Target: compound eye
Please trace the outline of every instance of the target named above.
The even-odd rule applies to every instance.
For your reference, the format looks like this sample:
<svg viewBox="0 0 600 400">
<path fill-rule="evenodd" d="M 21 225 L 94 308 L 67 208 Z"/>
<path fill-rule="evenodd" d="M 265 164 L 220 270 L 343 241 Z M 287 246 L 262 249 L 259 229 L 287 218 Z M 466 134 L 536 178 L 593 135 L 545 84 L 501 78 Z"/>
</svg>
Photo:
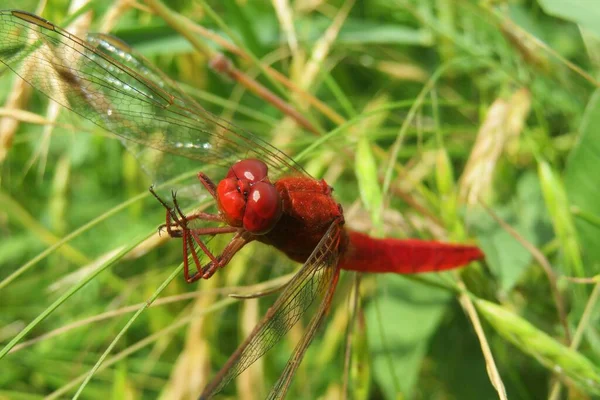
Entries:
<svg viewBox="0 0 600 400">
<path fill-rule="evenodd" d="M 258 182 L 252 186 L 247 201 L 243 219 L 243 225 L 246 230 L 255 234 L 264 234 L 269 232 L 276 224 L 279 220 L 282 214 L 282 200 L 277 190 L 272 184 L 264 182 Z"/>
<path fill-rule="evenodd" d="M 228 171 L 227 178 L 232 178 L 234 177 L 241 180 L 246 180 L 250 183 L 255 183 L 266 179 L 268 181 L 267 175 L 268 173 L 268 169 L 267 165 L 263 162 L 259 160 L 255 159 L 247 159 L 236 162 Z"/>
<path fill-rule="evenodd" d="M 235 178 L 228 178 L 220 181 L 217 187 L 217 200 L 218 206 L 229 225 L 236 227 L 240 227 L 243 225 L 243 221 L 246 204 L 246 200 L 244 194 L 240 192 L 238 185 L 238 180 Z"/>
</svg>

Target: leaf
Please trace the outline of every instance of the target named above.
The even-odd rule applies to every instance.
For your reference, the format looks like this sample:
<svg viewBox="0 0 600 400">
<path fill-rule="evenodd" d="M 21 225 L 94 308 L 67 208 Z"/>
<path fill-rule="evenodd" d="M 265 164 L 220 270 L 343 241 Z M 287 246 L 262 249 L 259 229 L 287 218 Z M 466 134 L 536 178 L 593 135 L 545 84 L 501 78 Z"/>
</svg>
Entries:
<svg viewBox="0 0 600 400">
<path fill-rule="evenodd" d="M 433 42 L 433 36 L 430 30 L 424 29 L 415 29 L 411 27 L 397 24 L 388 24 L 373 22 L 359 20 L 355 18 L 349 18 L 344 25 L 336 42 L 337 46 L 352 44 L 385 44 L 406 45 L 431 46 Z M 306 19 L 302 18 L 297 23 L 297 32 L 302 34 L 300 39 L 311 44 L 320 37 L 327 28 L 331 22 L 328 18 L 316 18 Z"/>
<path fill-rule="evenodd" d="M 362 135 L 359 140 L 357 147 L 355 169 L 361 198 L 363 203 L 370 214 L 374 227 L 381 227 L 381 216 L 382 194 L 381 188 L 378 183 L 377 170 L 376 162 L 370 147 L 370 143 L 366 135 Z"/>
<path fill-rule="evenodd" d="M 558 173 L 550 164 L 541 160 L 538 164 L 538 170 L 546 204 L 558 239 L 561 251 L 564 255 L 564 269 L 568 274 L 580 277 L 585 276 L 584 266 L 582 262 L 580 248 L 573 218 L 569 209 L 569 202 L 567 196 L 567 192 L 563 181 L 559 178 Z"/>
<path fill-rule="evenodd" d="M 410 281 L 398 276 L 386 275 L 385 279 L 378 279 L 380 289 L 385 291 L 366 307 L 367 334 L 373 362 L 372 374 L 388 400 L 397 398 L 397 389 L 401 390 L 406 397 L 410 397 L 420 371 L 420 366 L 428 348 L 428 342 L 438 327 L 451 295 L 441 290 Z"/>
<path fill-rule="evenodd" d="M 480 246 L 486 255 L 486 260 L 492 271 L 499 281 L 501 289 L 505 292 L 510 291 L 518 281 L 531 261 L 532 257 L 528 251 L 512 236 L 494 221 L 489 215 L 472 212 L 469 217 L 477 231 Z M 519 181 L 517 185 L 517 196 L 507 205 L 493 207 L 494 212 L 514 229 L 525 239 L 534 245 L 538 246 L 550 240 L 553 234 L 545 210 L 539 181 L 536 175 L 532 173 L 526 173 Z"/>
<path fill-rule="evenodd" d="M 538 0 L 541 7 L 547 14 L 568 20 L 580 25 L 586 28 L 600 37 L 600 26 L 597 21 L 600 21 L 600 8 L 597 1 L 567 0 Z"/>
<path fill-rule="evenodd" d="M 440 204 L 440 209 L 443 220 L 447 226 L 459 226 L 457 219 L 457 200 L 454 173 L 451 162 L 445 149 L 441 149 L 436 152 L 436 183 L 441 201 Z"/>
<path fill-rule="evenodd" d="M 368 345 L 368 338 L 366 332 L 366 326 L 363 318 L 359 317 L 355 326 L 354 335 L 354 339 L 352 343 L 352 356 L 350 376 L 350 388 L 353 398 L 357 400 L 365 399 L 369 399 L 371 376 L 371 363 Z M 358 312 L 362 313 L 362 310 Z"/>
<path fill-rule="evenodd" d="M 567 376 L 583 389 L 590 393 L 600 394 L 600 370 L 588 359 L 578 352 L 563 345 L 518 315 L 496 304 L 483 300 L 476 300 L 475 304 L 480 312 L 502 337 L 514 344 L 522 351 L 534 357 L 543 365 L 550 370 Z"/>
<path fill-rule="evenodd" d="M 597 173 L 600 162 L 600 91 L 596 91 L 588 103 L 580 128 L 580 136 L 579 141 L 569 156 L 565 176 L 565 185 L 571 205 L 576 207 L 584 213 L 593 216 L 600 216 L 600 188 Z M 597 260 L 600 260 L 600 227 L 583 219 L 575 219 L 575 226 L 579 234 L 579 241 L 584 251 L 590 270 L 585 274 L 590 275 L 600 272 L 600 265 Z"/>
</svg>

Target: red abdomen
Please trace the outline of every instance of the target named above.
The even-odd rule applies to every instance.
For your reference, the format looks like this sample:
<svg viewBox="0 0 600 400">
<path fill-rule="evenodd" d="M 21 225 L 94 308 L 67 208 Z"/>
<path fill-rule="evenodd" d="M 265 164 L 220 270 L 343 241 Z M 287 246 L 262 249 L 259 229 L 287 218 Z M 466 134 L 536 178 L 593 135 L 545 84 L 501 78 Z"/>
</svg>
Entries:
<svg viewBox="0 0 600 400">
<path fill-rule="evenodd" d="M 264 235 L 257 236 L 256 240 L 275 246 L 293 260 L 299 262 L 305 262 L 323 237 L 333 221 L 338 218 L 343 218 L 341 208 L 331 195 L 331 188 L 322 180 L 318 181 L 307 177 L 288 177 L 279 179 L 274 185 L 281 196 L 283 204 L 283 215 L 272 230 Z"/>
<path fill-rule="evenodd" d="M 484 255 L 478 247 L 474 246 L 444 243 L 433 241 L 427 241 L 412 239 L 401 240 L 397 239 L 377 239 L 358 232 L 348 231 L 350 242 L 341 262 L 342 269 L 364 272 L 381 273 L 389 272 L 403 274 L 438 271 L 456 268 L 475 260 L 483 259 Z"/>
</svg>

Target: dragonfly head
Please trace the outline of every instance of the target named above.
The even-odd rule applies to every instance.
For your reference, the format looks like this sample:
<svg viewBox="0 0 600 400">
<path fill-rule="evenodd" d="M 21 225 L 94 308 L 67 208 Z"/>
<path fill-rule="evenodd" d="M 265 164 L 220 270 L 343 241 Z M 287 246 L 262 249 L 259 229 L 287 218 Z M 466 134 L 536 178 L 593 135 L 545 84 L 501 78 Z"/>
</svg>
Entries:
<svg viewBox="0 0 600 400">
<path fill-rule="evenodd" d="M 229 170 L 226 178 L 220 181 L 217 187 L 217 200 L 218 206 L 230 226 L 241 227 L 254 234 L 264 234 L 269 232 L 279 220 L 282 214 L 282 200 L 274 185 L 268 180 L 268 168 L 264 162 L 254 159 L 247 159 L 236 162 Z"/>
</svg>

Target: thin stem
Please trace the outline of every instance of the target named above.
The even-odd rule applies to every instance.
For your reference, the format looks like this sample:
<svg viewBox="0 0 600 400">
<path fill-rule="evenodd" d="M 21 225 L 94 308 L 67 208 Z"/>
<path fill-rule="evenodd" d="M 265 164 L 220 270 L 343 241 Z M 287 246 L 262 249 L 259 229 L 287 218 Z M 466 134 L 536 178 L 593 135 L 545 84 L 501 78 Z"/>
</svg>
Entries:
<svg viewBox="0 0 600 400">
<path fill-rule="evenodd" d="M 190 42 L 194 48 L 208 57 L 213 68 L 218 72 L 226 75 L 239 83 L 258 96 L 271 104 L 285 114 L 291 117 L 301 126 L 313 133 L 320 134 L 320 130 L 293 107 L 271 91 L 233 66 L 232 62 L 222 54 L 213 49 L 205 43 L 197 38 L 190 30 L 185 29 L 187 19 L 172 11 L 159 0 L 145 0 L 155 13 L 162 18 Z M 223 26 L 220 26 L 226 33 L 230 31 L 209 6 L 202 2 L 206 11 L 217 23 L 221 22 Z M 259 60 L 254 57 L 251 53 L 248 53 L 258 67 L 265 72 L 263 67 Z M 265 73 L 265 74 L 276 87 L 280 88 L 276 81 L 272 79 L 270 75 Z M 235 39 L 235 35 L 231 34 L 231 38 Z M 279 92 L 286 93 L 282 88 Z"/>
<path fill-rule="evenodd" d="M 470 320 L 478 338 L 484 358 L 485 358 L 487 371 L 490 381 L 497 392 L 498 396 L 501 400 L 506 400 L 508 399 L 505 387 L 497 367 L 490 347 L 482 327 L 481 322 L 471 299 L 467 293 L 463 282 L 460 280 L 459 285 L 464 292 L 460 295 L 459 300 Z"/>
<path fill-rule="evenodd" d="M 583 313 L 574 335 L 571 343 L 569 347 L 572 349 L 577 349 L 581 342 L 584 333 L 591 319 L 594 308 L 600 298 L 600 283 L 595 285 L 595 286 L 587 302 Z M 549 399 L 550 400 L 556 400 L 560 397 L 561 385 L 560 381 L 556 381 L 553 385 Z"/>
<path fill-rule="evenodd" d="M 558 290 L 557 278 L 552 267 L 546 258 L 534 245 L 530 243 L 501 218 L 489 207 L 481 199 L 479 202 L 493 219 L 508 233 L 516 239 L 536 260 L 539 263 L 546 275 L 549 283 L 556 307 L 559 320 L 564 329 L 565 339 L 567 344 L 571 343 L 571 335 L 568 323 L 567 315 L 563 299 L 559 289 Z"/>
<path fill-rule="evenodd" d="M 72 389 L 81 382 L 87 383 L 87 378 L 92 373 L 100 372 L 122 360 L 132 354 L 157 341 L 167 335 L 173 333 L 179 329 L 205 315 L 221 309 L 234 303 L 236 300 L 227 298 L 220 301 L 200 311 L 183 318 L 180 320 L 171 324 L 162 330 L 146 337 L 142 340 L 109 358 L 108 358 L 100 365 L 87 374 L 83 374 L 74 379 L 46 397 L 47 400 L 57 399 L 63 397 L 68 391 Z"/>
<path fill-rule="evenodd" d="M 102 272 L 109 268 L 121 259 L 126 254 L 152 235 L 147 235 L 136 241 L 132 241 L 133 244 L 122 248 L 121 250 L 82 280 L 72 287 L 49 306 L 13 338 L 0 352 L 0 360 L 22 339 L 40 323 L 46 319 L 51 314 L 78 291 Z"/>
<path fill-rule="evenodd" d="M 348 399 L 348 383 L 350 379 L 351 358 L 352 352 L 352 346 L 354 337 L 353 333 L 356 328 L 356 322 L 359 312 L 360 285 L 361 279 L 361 273 L 356 272 L 354 275 L 354 280 L 353 291 L 352 291 L 350 312 L 352 313 L 348 323 L 348 329 L 346 347 L 345 352 L 343 382 L 342 393 L 343 399 Z"/>
<path fill-rule="evenodd" d="M 145 191 L 111 209 L 75 230 L 40 253 L 0 282 L 0 290 L 41 261 L 53 253 L 63 245 L 87 231 L 114 215 L 138 201 L 143 199 L 148 196 L 149 192 Z M 188 172 L 166 182 L 158 186 L 159 188 L 168 186 L 197 174 L 196 173 Z"/>
</svg>

